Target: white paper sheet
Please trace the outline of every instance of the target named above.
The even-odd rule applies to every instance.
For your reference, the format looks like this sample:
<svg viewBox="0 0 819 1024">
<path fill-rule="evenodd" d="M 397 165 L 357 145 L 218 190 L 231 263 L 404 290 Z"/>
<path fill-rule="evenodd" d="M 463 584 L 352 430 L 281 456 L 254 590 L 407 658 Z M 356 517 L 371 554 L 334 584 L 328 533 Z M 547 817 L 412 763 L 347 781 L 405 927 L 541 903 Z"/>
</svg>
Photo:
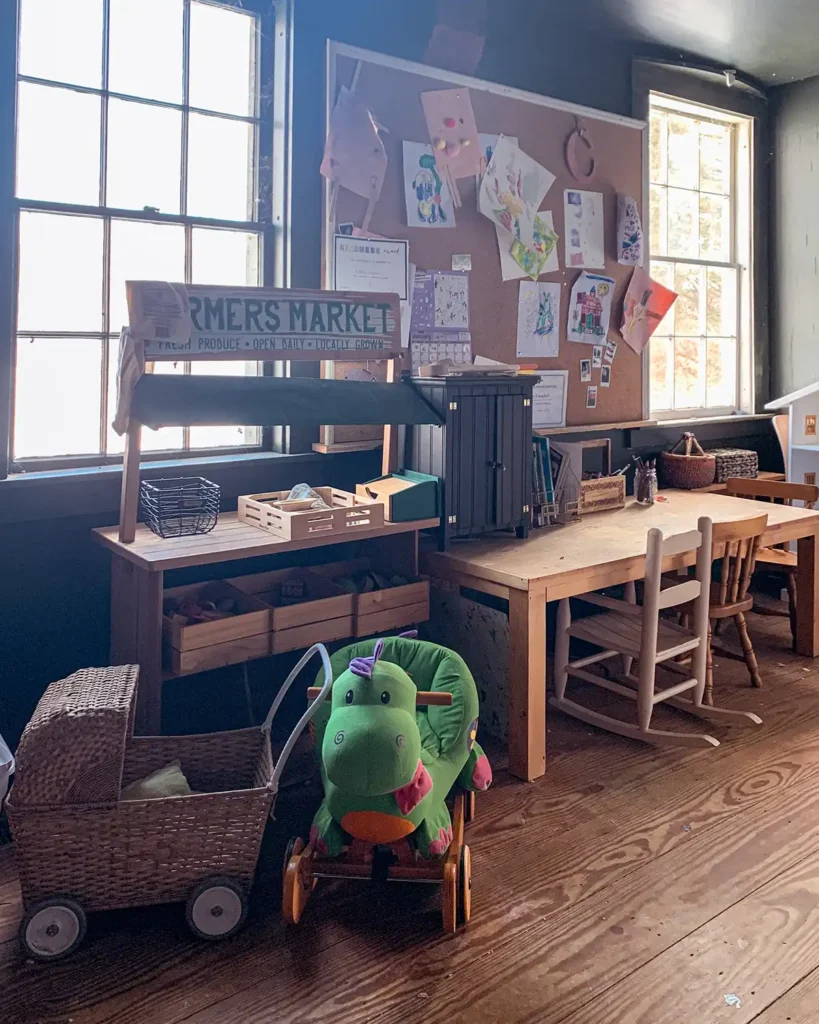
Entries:
<svg viewBox="0 0 819 1024">
<path fill-rule="evenodd" d="M 412 309 L 412 299 L 415 285 L 416 269 L 416 264 L 409 262 L 408 285 L 408 300 L 400 302 L 401 322 L 401 342 L 402 348 L 408 348 L 410 341 Z"/>
<path fill-rule="evenodd" d="M 406 202 L 407 224 L 409 228 L 452 228 L 456 227 L 454 204 L 448 187 L 437 169 L 431 144 L 403 141 L 404 186 Z"/>
<path fill-rule="evenodd" d="M 525 356 L 534 356 L 538 358 L 551 358 L 559 355 L 559 323 L 561 288 L 560 283 L 546 282 L 521 281 L 519 295 L 516 356 L 520 357 Z"/>
<path fill-rule="evenodd" d="M 373 238 L 352 238 L 342 235 L 334 235 L 333 291 L 397 293 L 401 300 L 408 301 L 409 243 L 405 240 L 381 240 Z"/>
<path fill-rule="evenodd" d="M 636 201 L 630 196 L 618 194 L 618 227 L 617 232 L 618 264 L 643 267 L 644 239 L 640 216 Z"/>
<path fill-rule="evenodd" d="M 565 237 L 565 261 L 567 269 L 592 268 L 605 269 L 605 263 L 603 205 L 603 197 L 601 193 L 576 190 L 564 190 Z"/>
<path fill-rule="evenodd" d="M 568 371 L 564 370 L 542 371 L 536 375 L 540 378 L 533 390 L 533 428 L 540 429 L 565 426 L 568 379 Z"/>
<path fill-rule="evenodd" d="M 516 239 L 528 246 L 532 244 L 534 231 L 534 218 L 546 194 L 556 178 L 552 173 L 526 154 L 508 138 L 501 135 L 498 139 L 491 162 L 484 176 L 480 190 L 479 205 L 480 212 L 498 226 L 510 236 L 509 245 Z"/>
<path fill-rule="evenodd" d="M 469 330 L 469 277 L 465 274 L 449 273 L 437 273 L 434 277 L 434 318 L 436 327 L 454 330 Z"/>
<path fill-rule="evenodd" d="M 567 341 L 596 345 L 604 343 L 610 326 L 611 308 L 615 282 L 612 278 L 584 272 L 578 278 L 573 287 L 569 307 L 567 327 Z"/>
<path fill-rule="evenodd" d="M 496 230 L 501 266 L 502 279 L 505 281 L 522 279 L 528 276 L 526 272 L 511 254 L 511 241 L 509 235 L 496 224 Z M 551 249 L 545 264 L 540 272 L 542 274 L 559 272 L 558 247 L 557 242 Z M 554 233 L 553 215 L 551 211 L 539 211 L 536 216 L 543 224 L 547 232 Z"/>
</svg>

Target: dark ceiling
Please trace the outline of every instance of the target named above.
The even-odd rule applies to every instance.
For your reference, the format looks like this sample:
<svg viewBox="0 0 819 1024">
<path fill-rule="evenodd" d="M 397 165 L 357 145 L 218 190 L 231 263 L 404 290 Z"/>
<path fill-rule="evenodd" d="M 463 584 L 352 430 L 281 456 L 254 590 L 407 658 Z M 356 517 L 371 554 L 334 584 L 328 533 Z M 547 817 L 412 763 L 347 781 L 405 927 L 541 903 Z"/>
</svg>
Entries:
<svg viewBox="0 0 819 1024">
<path fill-rule="evenodd" d="M 602 0 L 613 28 L 635 38 L 685 51 L 686 56 L 696 55 L 746 73 L 771 86 L 819 74 L 819 0 Z"/>
</svg>

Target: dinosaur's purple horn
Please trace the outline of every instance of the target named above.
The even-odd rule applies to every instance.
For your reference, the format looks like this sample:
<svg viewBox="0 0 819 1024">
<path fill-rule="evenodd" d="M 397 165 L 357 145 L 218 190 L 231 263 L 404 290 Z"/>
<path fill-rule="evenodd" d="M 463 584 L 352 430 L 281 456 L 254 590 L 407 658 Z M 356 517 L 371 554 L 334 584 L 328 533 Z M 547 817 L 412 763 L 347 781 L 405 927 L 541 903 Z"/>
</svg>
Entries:
<svg viewBox="0 0 819 1024">
<path fill-rule="evenodd" d="M 357 657 L 352 660 L 349 667 L 352 672 L 357 675 L 364 678 L 372 678 L 374 666 L 376 662 L 380 657 L 383 651 L 383 640 L 379 640 L 376 645 L 372 656 L 366 657 Z"/>
<path fill-rule="evenodd" d="M 418 635 L 419 635 L 418 630 L 413 629 L 399 634 L 399 638 L 406 639 L 417 639 Z"/>
</svg>

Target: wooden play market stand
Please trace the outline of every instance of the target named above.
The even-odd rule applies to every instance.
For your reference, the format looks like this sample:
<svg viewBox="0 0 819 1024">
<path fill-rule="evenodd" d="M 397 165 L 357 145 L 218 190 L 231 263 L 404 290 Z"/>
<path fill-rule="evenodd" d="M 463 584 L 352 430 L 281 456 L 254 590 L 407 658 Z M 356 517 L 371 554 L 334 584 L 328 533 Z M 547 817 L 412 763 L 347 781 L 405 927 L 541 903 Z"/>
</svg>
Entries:
<svg viewBox="0 0 819 1024">
<path fill-rule="evenodd" d="M 239 520 L 236 512 L 224 513 L 211 533 L 164 539 L 136 522 L 139 503 L 140 438 L 143 427 L 231 424 L 320 426 L 325 423 L 385 425 L 383 472 L 395 469 L 398 424 L 441 423 L 440 417 L 408 383 L 394 383 L 394 358 L 401 354 L 399 296 L 385 295 L 188 286 L 158 282 L 128 282 L 130 324 L 121 345 L 119 427 L 127 433 L 119 527 L 94 529 L 94 538 L 112 553 L 111 664 L 139 664 L 141 672 L 135 728 L 142 734 L 160 733 L 162 682 L 175 674 L 163 667 L 163 600 L 166 571 L 281 554 L 283 567 L 294 564 L 293 555 L 306 549 L 341 546 L 335 558 L 369 557 L 403 576 L 418 574 L 418 532 L 439 526 L 438 519 L 359 526 L 342 532 L 317 533 L 301 540 L 284 540 Z M 388 383 L 260 377 L 171 376 L 151 373 L 155 361 L 323 359 L 331 352 L 334 359 L 388 358 Z"/>
</svg>

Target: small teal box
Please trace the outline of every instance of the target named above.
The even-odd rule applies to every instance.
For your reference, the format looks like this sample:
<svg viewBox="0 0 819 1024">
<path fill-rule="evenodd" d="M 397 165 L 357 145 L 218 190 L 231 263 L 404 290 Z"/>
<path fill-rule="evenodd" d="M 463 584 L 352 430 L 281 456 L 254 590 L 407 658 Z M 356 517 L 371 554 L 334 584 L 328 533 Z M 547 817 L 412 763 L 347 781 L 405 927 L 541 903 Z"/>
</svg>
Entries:
<svg viewBox="0 0 819 1024">
<path fill-rule="evenodd" d="M 391 522 L 406 522 L 419 520 L 440 518 L 440 482 L 437 477 L 410 470 L 400 470 L 356 486 L 356 493 L 359 497 L 382 502 L 385 506 L 385 518 Z"/>
</svg>

